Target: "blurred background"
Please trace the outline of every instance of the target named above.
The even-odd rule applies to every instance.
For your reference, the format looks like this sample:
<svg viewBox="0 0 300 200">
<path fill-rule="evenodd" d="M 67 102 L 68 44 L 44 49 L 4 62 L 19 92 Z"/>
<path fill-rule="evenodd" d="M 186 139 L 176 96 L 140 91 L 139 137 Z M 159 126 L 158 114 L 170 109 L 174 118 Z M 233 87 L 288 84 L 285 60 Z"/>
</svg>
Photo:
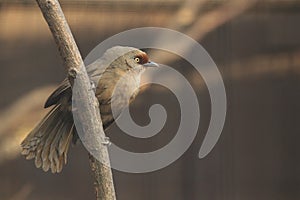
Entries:
<svg viewBox="0 0 300 200">
<path fill-rule="evenodd" d="M 153 54 L 152 60 L 172 66 L 186 76 L 191 83 L 199 99 L 201 112 L 201 120 L 198 134 L 192 145 L 182 157 L 169 166 L 158 171 L 142 174 L 131 174 L 113 170 L 115 184 L 118 200 L 149 200 L 158 199 L 187 200 L 276 200 L 300 200 L 300 147 L 299 142 L 300 120 L 300 0 L 155 0 L 151 1 L 135 0 L 61 0 L 62 7 L 81 52 L 84 57 L 99 43 L 108 37 L 127 29 L 148 26 L 154 26 L 170 28 L 186 34 L 198 41 L 207 51 L 216 63 L 223 77 L 227 94 L 228 108 L 226 121 L 223 132 L 216 146 L 208 156 L 200 160 L 197 156 L 209 123 L 210 115 L 210 98 L 206 87 L 200 75 L 184 60 L 164 52 Z M 34 0 L 0 0 L 0 196 L 0 200 L 41 200 L 94 199 L 93 180 L 89 166 L 87 152 L 80 143 L 70 148 L 68 162 L 61 174 L 51 174 L 35 168 L 34 163 L 20 156 L 20 142 L 48 110 L 43 109 L 43 104 L 52 90 L 64 79 L 66 73 L 51 34 Z M 155 103 L 160 103 L 166 107 L 169 117 L 165 126 L 160 133 L 150 139 L 135 139 L 128 136 L 114 126 L 109 130 L 111 140 L 132 151 L 145 152 L 160 148 L 169 142 L 174 136 L 178 127 L 180 112 L 177 101 L 167 88 L 152 86 L 142 91 L 130 108 L 134 119 L 141 125 L 149 123 L 148 108 Z"/>
</svg>

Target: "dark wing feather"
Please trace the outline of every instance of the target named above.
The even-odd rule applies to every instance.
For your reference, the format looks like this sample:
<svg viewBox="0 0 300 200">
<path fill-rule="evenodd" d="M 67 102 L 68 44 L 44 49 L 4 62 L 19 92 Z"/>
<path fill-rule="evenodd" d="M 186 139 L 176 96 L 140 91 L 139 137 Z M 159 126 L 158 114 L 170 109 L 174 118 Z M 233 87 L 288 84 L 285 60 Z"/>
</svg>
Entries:
<svg viewBox="0 0 300 200">
<path fill-rule="evenodd" d="M 66 78 L 52 94 L 50 95 L 45 103 L 44 108 L 47 108 L 53 105 L 58 103 L 61 98 L 62 97 L 67 93 L 69 92 L 70 94 L 71 90 L 70 84 L 69 82 L 67 78 Z"/>
<path fill-rule="evenodd" d="M 61 98 L 64 97 L 71 97 L 72 93 L 71 86 L 68 79 L 67 78 L 63 80 L 63 81 L 58 87 L 48 98 L 44 106 L 44 108 L 47 108 L 60 102 Z M 86 67 L 87 72 L 91 81 L 93 81 L 95 85 L 97 85 L 99 80 L 102 73 L 106 70 L 107 66 L 111 63 L 104 59 L 99 59 L 97 60 Z"/>
</svg>

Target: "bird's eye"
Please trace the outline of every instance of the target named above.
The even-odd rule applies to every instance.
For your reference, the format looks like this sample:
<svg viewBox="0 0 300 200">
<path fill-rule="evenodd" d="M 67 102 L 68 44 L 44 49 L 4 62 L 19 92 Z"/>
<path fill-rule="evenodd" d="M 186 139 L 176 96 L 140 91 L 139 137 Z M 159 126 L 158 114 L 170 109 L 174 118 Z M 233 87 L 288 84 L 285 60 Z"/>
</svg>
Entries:
<svg viewBox="0 0 300 200">
<path fill-rule="evenodd" d="M 134 59 L 136 63 L 140 63 L 140 58 L 139 57 L 135 57 Z"/>
</svg>

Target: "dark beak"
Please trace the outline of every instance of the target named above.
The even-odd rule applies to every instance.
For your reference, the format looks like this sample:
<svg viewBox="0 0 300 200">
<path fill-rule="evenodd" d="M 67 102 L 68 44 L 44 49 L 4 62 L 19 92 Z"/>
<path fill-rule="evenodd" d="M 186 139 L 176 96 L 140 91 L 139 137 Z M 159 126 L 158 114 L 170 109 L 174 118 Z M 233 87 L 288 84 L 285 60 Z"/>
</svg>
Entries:
<svg viewBox="0 0 300 200">
<path fill-rule="evenodd" d="M 159 67 L 159 64 L 158 64 L 154 62 L 150 61 L 142 65 L 145 67 Z"/>
</svg>

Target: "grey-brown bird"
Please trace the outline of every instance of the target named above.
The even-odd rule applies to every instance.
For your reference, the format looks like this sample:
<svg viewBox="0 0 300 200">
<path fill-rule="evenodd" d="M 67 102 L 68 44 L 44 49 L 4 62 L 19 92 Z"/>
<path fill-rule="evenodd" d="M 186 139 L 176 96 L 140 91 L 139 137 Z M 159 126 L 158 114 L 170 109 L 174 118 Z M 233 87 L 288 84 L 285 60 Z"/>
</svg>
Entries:
<svg viewBox="0 0 300 200">
<path fill-rule="evenodd" d="M 99 102 L 99 107 L 104 129 L 105 131 L 115 120 L 112 114 L 111 104 L 115 105 L 114 116 L 118 116 L 125 107 L 134 99 L 138 92 L 141 74 L 148 67 L 158 67 L 156 63 L 150 61 L 146 53 L 138 49 L 131 47 L 116 46 L 106 51 L 102 57 L 86 67 L 90 79 L 96 86 L 95 94 Z M 35 159 L 35 164 L 37 168 L 41 168 L 45 171 L 51 169 L 52 173 L 56 173 L 61 172 L 63 165 L 67 163 L 67 154 L 71 140 L 75 143 L 78 137 L 74 124 L 71 110 L 72 92 L 68 79 L 65 79 L 61 84 L 48 98 L 44 107 L 54 106 L 49 112 L 31 132 L 27 136 L 21 144 L 22 150 L 22 154 L 28 159 Z M 117 93 L 112 97 L 116 84 L 122 87 L 122 93 Z M 129 100 L 126 96 L 133 94 Z"/>
</svg>

